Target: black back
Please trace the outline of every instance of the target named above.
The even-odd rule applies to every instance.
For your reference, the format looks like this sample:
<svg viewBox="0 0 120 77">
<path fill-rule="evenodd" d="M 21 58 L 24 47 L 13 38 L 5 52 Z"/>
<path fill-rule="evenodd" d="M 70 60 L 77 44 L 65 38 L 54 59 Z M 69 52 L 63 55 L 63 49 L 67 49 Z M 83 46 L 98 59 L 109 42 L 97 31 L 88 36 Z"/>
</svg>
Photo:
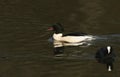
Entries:
<svg viewBox="0 0 120 77">
<path fill-rule="evenodd" d="M 87 33 L 77 32 L 73 32 L 75 33 L 71 33 L 63 35 L 64 36 L 83 36 L 87 35 Z"/>
</svg>

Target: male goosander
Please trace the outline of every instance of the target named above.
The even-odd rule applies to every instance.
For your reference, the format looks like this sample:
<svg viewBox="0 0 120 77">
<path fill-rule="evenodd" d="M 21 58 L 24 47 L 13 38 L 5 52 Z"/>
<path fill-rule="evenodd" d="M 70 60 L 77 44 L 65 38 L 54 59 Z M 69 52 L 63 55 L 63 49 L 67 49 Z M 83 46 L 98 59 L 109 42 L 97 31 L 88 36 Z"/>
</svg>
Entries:
<svg viewBox="0 0 120 77">
<path fill-rule="evenodd" d="M 99 49 L 98 52 L 97 52 L 95 57 L 99 63 L 102 63 L 107 65 L 107 67 L 108 71 L 112 71 L 113 69 L 113 63 L 115 59 L 115 55 L 111 46 L 107 46 L 107 47 Z"/>
<path fill-rule="evenodd" d="M 86 41 L 93 40 L 93 36 L 89 35 L 88 35 L 85 33 L 80 33 L 80 32 L 65 34 L 64 36 L 63 32 L 64 30 L 61 24 L 59 23 L 55 23 L 57 24 L 51 25 L 53 26 L 48 29 L 51 30 L 55 31 L 53 35 L 54 40 L 59 41 L 71 43 L 76 43 Z"/>
<path fill-rule="evenodd" d="M 57 54 L 58 52 L 63 53 L 63 51 L 61 51 L 63 48 L 63 46 L 76 46 L 84 44 L 85 42 L 93 40 L 95 38 L 91 35 L 87 35 L 86 33 L 79 33 L 77 32 L 75 33 L 63 34 L 64 30 L 61 24 L 59 23 L 57 23 L 53 25 L 47 30 L 51 30 L 54 31 L 53 38 L 54 41 L 53 42 L 55 50 L 55 52 L 53 53 Z"/>
</svg>

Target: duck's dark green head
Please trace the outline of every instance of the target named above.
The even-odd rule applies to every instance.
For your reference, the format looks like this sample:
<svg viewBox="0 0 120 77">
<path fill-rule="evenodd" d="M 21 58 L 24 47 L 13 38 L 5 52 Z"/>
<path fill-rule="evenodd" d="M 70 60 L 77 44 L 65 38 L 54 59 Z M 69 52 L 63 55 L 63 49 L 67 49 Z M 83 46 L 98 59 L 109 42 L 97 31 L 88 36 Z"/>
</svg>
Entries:
<svg viewBox="0 0 120 77">
<path fill-rule="evenodd" d="M 53 24 L 52 27 L 51 26 L 48 30 L 56 31 L 55 32 L 56 34 L 61 33 L 64 31 L 64 30 L 61 24 L 59 23 L 55 23 L 57 24 Z"/>
</svg>

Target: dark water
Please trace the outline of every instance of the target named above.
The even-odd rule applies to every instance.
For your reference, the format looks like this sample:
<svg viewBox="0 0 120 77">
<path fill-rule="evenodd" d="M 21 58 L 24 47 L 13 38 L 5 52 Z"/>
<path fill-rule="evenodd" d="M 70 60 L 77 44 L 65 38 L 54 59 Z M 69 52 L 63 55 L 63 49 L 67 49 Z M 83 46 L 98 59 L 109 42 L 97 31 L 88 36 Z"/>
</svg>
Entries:
<svg viewBox="0 0 120 77">
<path fill-rule="evenodd" d="M 120 53 L 119 54 L 120 47 L 120 12 L 120 4 L 119 6 L 120 1 L 118 0 L 75 0 L 77 1 L 69 0 L 1 0 L 0 3 L 0 77 L 119 77 L 120 67 L 120 57 L 119 59 Z M 73 32 L 78 31 L 87 33 L 96 36 L 97 40 L 93 41 L 90 46 L 84 47 L 85 46 L 73 47 L 67 47 L 65 48 L 65 52 L 66 56 L 62 58 L 54 58 L 53 53 L 52 45 L 48 40 L 50 36 L 51 38 L 52 32 L 50 32 L 46 31 L 49 26 L 50 25 L 57 22 L 61 22 L 64 26 L 65 29 L 65 33 Z M 116 61 L 114 65 L 114 71 L 110 72 L 107 71 L 105 65 L 100 64 L 95 61 L 94 56 L 95 53 L 97 49 L 107 45 L 112 45 L 117 55 Z"/>
</svg>

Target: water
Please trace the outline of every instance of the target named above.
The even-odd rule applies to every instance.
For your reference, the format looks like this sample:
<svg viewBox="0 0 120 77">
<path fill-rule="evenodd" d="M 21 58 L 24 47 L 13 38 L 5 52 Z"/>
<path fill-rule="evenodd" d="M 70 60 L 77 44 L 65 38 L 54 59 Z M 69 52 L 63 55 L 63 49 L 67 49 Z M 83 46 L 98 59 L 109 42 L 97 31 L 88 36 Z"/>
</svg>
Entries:
<svg viewBox="0 0 120 77">
<path fill-rule="evenodd" d="M 119 77 L 120 68 L 119 64 L 120 64 L 119 54 L 120 46 L 120 28 L 119 24 L 120 18 L 119 20 L 120 14 L 119 16 L 120 11 L 119 6 L 119 0 L 114 0 L 116 1 L 110 0 L 75 0 L 77 1 L 69 0 L 70 1 L 64 0 L 11 0 L 13 1 L 8 0 L 4 1 L 5 0 L 1 0 L 0 5 L 0 76 L 3 77 L 89 77 Z M 52 24 L 57 23 L 55 22 L 59 22 L 62 23 L 65 29 L 64 33 L 75 32 L 84 32 L 89 34 L 95 36 L 96 40 L 89 42 L 91 44 L 88 46 L 66 47 L 65 48 L 65 56 L 61 58 L 57 58 L 53 56 L 53 47 L 52 43 L 48 42 L 48 39 L 52 36 L 52 32 L 50 32 L 46 31 L 48 27 Z M 104 65 L 97 63 L 95 59 L 94 60 L 94 55 L 99 48 L 102 47 L 107 46 L 105 45 L 109 45 L 113 46 L 114 50 L 117 55 L 116 60 L 114 64 L 114 69 L 112 72 L 108 72 L 105 65 Z"/>
</svg>

